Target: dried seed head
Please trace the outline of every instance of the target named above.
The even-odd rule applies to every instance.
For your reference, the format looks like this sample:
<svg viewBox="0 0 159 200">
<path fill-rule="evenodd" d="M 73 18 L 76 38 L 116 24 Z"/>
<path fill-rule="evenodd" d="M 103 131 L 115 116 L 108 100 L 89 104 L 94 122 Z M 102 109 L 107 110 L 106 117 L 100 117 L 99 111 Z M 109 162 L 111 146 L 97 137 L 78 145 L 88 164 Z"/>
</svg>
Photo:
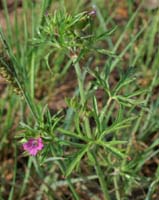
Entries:
<svg viewBox="0 0 159 200">
<path fill-rule="evenodd" d="M 14 73 L 10 73 L 12 72 L 8 70 L 6 66 L 4 66 L 1 62 L 0 64 L 0 74 L 6 81 L 7 82 L 12 86 L 13 90 L 16 94 L 21 96 L 23 95 L 22 91 L 19 87 L 17 83 L 13 74 Z"/>
<path fill-rule="evenodd" d="M 87 14 L 90 16 L 94 16 L 92 17 L 96 16 L 96 10 L 92 10 Z"/>
</svg>

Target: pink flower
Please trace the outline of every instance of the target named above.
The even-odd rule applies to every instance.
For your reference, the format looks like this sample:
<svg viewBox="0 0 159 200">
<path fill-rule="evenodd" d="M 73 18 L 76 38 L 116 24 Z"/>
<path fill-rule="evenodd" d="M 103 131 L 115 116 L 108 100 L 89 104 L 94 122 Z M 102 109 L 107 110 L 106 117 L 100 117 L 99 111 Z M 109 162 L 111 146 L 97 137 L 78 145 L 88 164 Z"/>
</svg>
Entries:
<svg viewBox="0 0 159 200">
<path fill-rule="evenodd" d="M 43 143 L 42 139 L 40 137 L 38 138 L 33 139 L 35 138 L 31 138 L 25 143 L 23 145 L 24 150 L 26 150 L 30 155 L 35 156 L 36 155 L 38 151 L 40 151 L 43 147 L 44 146 Z"/>
</svg>

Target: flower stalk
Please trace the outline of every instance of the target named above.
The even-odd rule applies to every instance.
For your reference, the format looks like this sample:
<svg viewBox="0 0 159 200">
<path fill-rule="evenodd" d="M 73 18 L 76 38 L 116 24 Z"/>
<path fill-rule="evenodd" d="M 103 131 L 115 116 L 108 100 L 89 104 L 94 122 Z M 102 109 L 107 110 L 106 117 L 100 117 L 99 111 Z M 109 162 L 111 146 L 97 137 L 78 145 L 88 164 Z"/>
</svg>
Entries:
<svg viewBox="0 0 159 200">
<path fill-rule="evenodd" d="M 82 107 L 84 107 L 86 100 L 85 96 L 84 87 L 82 75 L 81 70 L 79 64 L 79 62 L 77 60 L 77 55 L 73 55 L 71 58 L 74 65 L 74 66 L 76 73 L 78 82 L 80 95 L 81 99 L 81 103 Z M 86 116 L 85 115 L 84 123 L 86 131 L 88 137 L 91 138 L 91 131 L 88 117 Z"/>
</svg>

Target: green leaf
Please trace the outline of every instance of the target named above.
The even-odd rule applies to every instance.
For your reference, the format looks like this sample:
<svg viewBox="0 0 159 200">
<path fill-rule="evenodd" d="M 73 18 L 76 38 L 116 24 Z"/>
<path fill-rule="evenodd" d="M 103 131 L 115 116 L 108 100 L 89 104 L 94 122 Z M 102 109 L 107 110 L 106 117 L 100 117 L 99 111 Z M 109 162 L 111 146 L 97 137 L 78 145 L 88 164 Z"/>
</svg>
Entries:
<svg viewBox="0 0 159 200">
<path fill-rule="evenodd" d="M 119 90 L 123 87 L 129 84 L 135 80 L 137 78 L 133 76 L 135 75 L 134 74 L 135 70 L 134 67 L 129 67 L 129 68 L 124 75 L 123 73 L 119 81 L 113 90 L 113 95 L 116 95 Z"/>
<path fill-rule="evenodd" d="M 131 92 L 131 94 L 125 96 L 128 98 L 132 98 L 131 97 L 137 96 L 144 93 L 148 93 L 150 91 L 147 89 L 142 89 L 135 91 Z"/>
<path fill-rule="evenodd" d="M 145 100 L 135 99 L 131 99 L 127 97 L 119 95 L 117 96 L 116 97 L 116 98 L 120 103 L 125 105 L 125 106 L 129 107 L 133 105 L 137 105 L 142 104 L 146 101 Z"/>
<path fill-rule="evenodd" d="M 108 143 L 101 141 L 97 141 L 97 144 L 106 148 L 107 150 L 108 151 L 113 154 L 120 159 L 125 157 L 125 154 L 122 153 L 119 149 L 120 148 L 116 148 L 112 146 Z"/>
<path fill-rule="evenodd" d="M 97 117 L 99 113 L 98 109 L 97 100 L 95 96 L 93 96 L 93 107 L 96 115 Z"/>
<path fill-rule="evenodd" d="M 103 33 L 97 36 L 96 35 L 96 40 L 99 40 L 104 39 L 112 34 L 117 28 L 117 26 L 114 27 L 114 28 L 108 31 L 106 31 Z"/>
<path fill-rule="evenodd" d="M 73 159 L 67 167 L 66 174 L 66 176 L 69 176 L 72 172 L 75 167 L 80 163 L 80 161 L 84 155 L 88 150 L 90 145 L 89 144 L 87 145 L 81 149 L 81 150 L 76 153 L 76 157 L 73 158 Z"/>
<path fill-rule="evenodd" d="M 95 165 L 95 161 L 91 152 L 89 151 L 87 151 L 87 153 L 88 159 L 93 166 Z"/>
<path fill-rule="evenodd" d="M 116 132 L 114 131 L 119 130 L 127 127 L 130 126 L 132 120 L 136 119 L 136 117 L 131 117 L 129 118 L 119 122 L 114 123 L 113 125 L 109 127 L 105 130 L 103 131 L 99 137 L 100 141 L 106 134 L 113 132 Z"/>
<path fill-rule="evenodd" d="M 31 127 L 23 122 L 20 122 L 20 128 L 28 131 L 28 132 L 35 133 L 37 132 L 37 129 Z"/>
<path fill-rule="evenodd" d="M 64 129 L 62 128 L 58 128 L 58 131 L 65 135 L 75 138 L 88 142 L 91 140 L 92 139 L 90 139 L 85 136 L 78 135 L 78 134 Z"/>
<path fill-rule="evenodd" d="M 107 144 L 110 145 L 114 145 L 123 144 L 127 144 L 129 142 L 127 141 L 116 140 L 118 141 L 113 140 L 115 141 L 108 141 Z"/>
<path fill-rule="evenodd" d="M 80 148 L 80 149 L 86 145 L 84 144 L 78 143 L 65 140 L 59 140 L 57 141 L 61 144 L 60 145 L 70 146 L 73 147 Z"/>
<path fill-rule="evenodd" d="M 93 107 L 92 114 L 96 123 L 99 133 L 101 129 L 101 125 L 99 121 L 99 113 L 97 100 L 95 96 L 93 96 Z"/>
<path fill-rule="evenodd" d="M 102 54 L 114 57 L 117 57 L 117 55 L 112 51 L 104 49 L 96 49 L 97 52 Z"/>
</svg>

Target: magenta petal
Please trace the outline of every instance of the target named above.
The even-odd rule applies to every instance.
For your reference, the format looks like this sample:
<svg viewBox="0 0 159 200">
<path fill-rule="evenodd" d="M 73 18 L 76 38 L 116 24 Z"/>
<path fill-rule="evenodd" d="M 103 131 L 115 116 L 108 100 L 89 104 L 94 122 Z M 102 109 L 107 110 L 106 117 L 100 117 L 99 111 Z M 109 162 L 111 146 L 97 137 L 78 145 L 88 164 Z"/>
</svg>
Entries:
<svg viewBox="0 0 159 200">
<path fill-rule="evenodd" d="M 33 149 L 29 151 L 30 155 L 35 156 L 37 154 L 38 150 L 37 149 Z"/>
<path fill-rule="evenodd" d="M 41 138 L 37 138 L 33 139 L 35 138 L 30 138 L 27 142 L 23 144 L 23 146 L 24 150 L 25 150 L 31 155 L 35 156 L 38 152 L 39 151 L 43 148 L 44 144 L 43 146 L 43 142 Z"/>
</svg>

